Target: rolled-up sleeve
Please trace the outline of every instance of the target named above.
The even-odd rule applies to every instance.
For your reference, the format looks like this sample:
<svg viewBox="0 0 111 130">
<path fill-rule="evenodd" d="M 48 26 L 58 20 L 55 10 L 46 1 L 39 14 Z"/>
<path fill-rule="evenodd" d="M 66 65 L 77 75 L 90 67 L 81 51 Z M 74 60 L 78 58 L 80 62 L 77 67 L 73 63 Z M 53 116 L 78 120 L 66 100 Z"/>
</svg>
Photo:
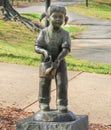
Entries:
<svg viewBox="0 0 111 130">
<path fill-rule="evenodd" d="M 69 51 L 70 53 L 71 47 L 71 42 L 70 37 L 68 32 L 65 32 L 64 35 L 62 46 L 62 48 L 67 48 Z"/>
</svg>

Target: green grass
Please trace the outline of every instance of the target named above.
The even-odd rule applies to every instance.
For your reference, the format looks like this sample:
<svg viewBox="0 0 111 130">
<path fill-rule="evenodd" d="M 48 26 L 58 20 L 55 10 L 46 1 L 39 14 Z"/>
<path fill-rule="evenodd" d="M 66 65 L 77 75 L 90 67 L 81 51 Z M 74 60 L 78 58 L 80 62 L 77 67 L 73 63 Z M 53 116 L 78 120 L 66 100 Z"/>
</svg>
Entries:
<svg viewBox="0 0 111 130">
<path fill-rule="evenodd" d="M 29 31 L 29 30 L 20 23 L 14 22 L 5 22 L 1 20 L 0 21 L 0 62 L 5 62 L 12 63 L 29 65 L 38 66 L 40 62 L 40 55 L 35 53 L 34 49 L 34 45 L 35 39 L 37 34 L 34 32 Z M 69 70 L 75 70 L 91 72 L 102 73 L 106 74 L 111 73 L 111 65 L 108 64 L 94 63 L 80 60 L 75 58 L 70 55 L 69 54 L 66 58 L 67 62 L 67 66 Z M 77 30 L 75 31 L 79 30 L 79 29 L 71 27 L 66 26 L 65 28 L 68 30 L 70 31 L 68 32 L 74 31 L 73 29 Z"/>
<path fill-rule="evenodd" d="M 20 23 L 14 22 L 3 22 L 1 19 L 0 22 L 0 61 L 7 62 L 15 63 L 20 64 L 26 64 L 30 65 L 39 64 L 33 60 L 37 60 L 40 56 L 36 54 L 35 55 L 34 48 L 34 41 L 37 34 L 35 32 L 31 32 L 25 27 Z M 32 63 L 33 62 L 35 63 Z"/>
<path fill-rule="evenodd" d="M 105 19 L 111 20 L 111 0 L 103 1 L 105 0 L 89 0 L 89 6 L 87 7 L 85 6 L 85 2 L 82 2 L 78 4 L 70 6 L 67 6 L 68 9 L 75 12 L 89 16 L 92 16 Z"/>
<path fill-rule="evenodd" d="M 111 64 L 107 64 L 94 62 L 90 62 L 88 61 L 82 60 L 75 58 L 74 58 L 70 55 L 69 54 L 66 58 L 67 62 L 67 65 L 70 70 L 74 70 L 88 72 L 94 73 L 95 71 L 95 73 L 106 74 L 110 74 L 111 72 Z"/>
<path fill-rule="evenodd" d="M 37 20 L 39 20 L 40 16 L 40 14 L 35 13 L 31 14 L 33 13 L 22 13 L 22 15 L 28 18 L 33 18 Z"/>
<path fill-rule="evenodd" d="M 70 36 L 71 39 L 75 39 L 76 35 L 77 35 L 84 30 L 87 26 L 83 26 L 79 25 L 78 26 L 74 25 L 66 25 L 62 27 L 69 32 Z"/>
</svg>

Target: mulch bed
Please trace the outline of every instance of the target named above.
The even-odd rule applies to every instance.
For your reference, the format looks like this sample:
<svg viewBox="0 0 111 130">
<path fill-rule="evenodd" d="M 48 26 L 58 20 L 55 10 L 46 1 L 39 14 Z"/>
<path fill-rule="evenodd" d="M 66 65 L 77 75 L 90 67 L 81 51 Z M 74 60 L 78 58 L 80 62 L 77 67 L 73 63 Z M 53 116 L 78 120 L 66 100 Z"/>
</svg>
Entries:
<svg viewBox="0 0 111 130">
<path fill-rule="evenodd" d="M 20 120 L 32 115 L 34 113 L 32 112 L 28 112 L 21 109 L 20 109 L 13 107 L 7 107 L 5 108 L 0 108 L 0 130 L 15 130 L 16 126 L 15 128 L 16 121 Z M 89 130 L 111 130 L 111 125 L 106 125 L 98 124 L 90 123 L 89 126 Z"/>
</svg>

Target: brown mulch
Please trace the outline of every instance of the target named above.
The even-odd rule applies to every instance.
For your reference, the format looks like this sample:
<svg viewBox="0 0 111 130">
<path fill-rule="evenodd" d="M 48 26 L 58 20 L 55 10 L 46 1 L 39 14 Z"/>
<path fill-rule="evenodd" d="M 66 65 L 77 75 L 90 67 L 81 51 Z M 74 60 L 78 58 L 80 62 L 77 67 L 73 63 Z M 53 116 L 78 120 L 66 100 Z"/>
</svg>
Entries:
<svg viewBox="0 0 111 130">
<path fill-rule="evenodd" d="M 15 127 L 16 121 L 23 119 L 33 114 L 32 112 L 27 112 L 21 109 L 20 109 L 13 107 L 7 107 L 5 108 L 0 108 L 0 130 L 15 130 Z"/>
<path fill-rule="evenodd" d="M 15 130 L 15 127 L 16 121 L 23 119 L 33 114 L 33 112 L 28 112 L 21 109 L 20 109 L 13 107 L 7 107 L 5 108 L 0 108 L 0 130 Z M 98 124 L 90 123 L 89 126 L 89 130 L 111 130 L 111 125 L 106 125 Z"/>
</svg>

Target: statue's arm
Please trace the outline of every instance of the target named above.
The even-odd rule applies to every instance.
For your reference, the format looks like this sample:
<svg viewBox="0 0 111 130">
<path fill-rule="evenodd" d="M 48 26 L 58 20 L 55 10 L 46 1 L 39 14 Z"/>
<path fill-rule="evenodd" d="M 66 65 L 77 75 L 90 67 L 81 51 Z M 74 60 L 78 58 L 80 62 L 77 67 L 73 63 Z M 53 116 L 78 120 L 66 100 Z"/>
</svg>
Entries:
<svg viewBox="0 0 111 130">
<path fill-rule="evenodd" d="M 45 48 L 44 39 L 44 35 L 43 31 L 41 31 L 37 38 L 35 42 L 35 48 L 34 48 L 36 53 L 41 54 L 43 55 L 46 60 L 49 56 L 47 50 Z"/>
<path fill-rule="evenodd" d="M 58 68 L 62 59 L 64 59 L 65 56 L 69 53 L 69 49 L 67 48 L 63 48 L 61 52 L 56 59 L 53 64 L 53 66 L 56 70 Z"/>
<path fill-rule="evenodd" d="M 46 59 L 49 57 L 48 52 L 46 50 L 39 47 L 35 45 L 35 52 L 39 54 L 42 54 L 45 58 Z"/>
<path fill-rule="evenodd" d="M 69 49 L 67 48 L 63 48 L 61 52 L 58 56 L 56 60 L 56 61 L 60 61 L 59 62 L 69 53 Z"/>
<path fill-rule="evenodd" d="M 56 60 L 57 61 L 61 61 L 70 51 L 71 45 L 70 36 L 69 38 L 69 33 L 67 31 L 64 36 L 64 40 L 62 44 L 62 50 L 58 56 Z"/>
<path fill-rule="evenodd" d="M 59 54 L 55 61 L 54 62 L 54 68 L 57 68 L 59 65 L 62 59 L 64 59 L 64 58 L 70 51 L 71 45 L 70 36 L 69 38 L 69 34 L 67 31 L 64 36 L 64 39 L 62 45 L 62 50 Z"/>
</svg>

